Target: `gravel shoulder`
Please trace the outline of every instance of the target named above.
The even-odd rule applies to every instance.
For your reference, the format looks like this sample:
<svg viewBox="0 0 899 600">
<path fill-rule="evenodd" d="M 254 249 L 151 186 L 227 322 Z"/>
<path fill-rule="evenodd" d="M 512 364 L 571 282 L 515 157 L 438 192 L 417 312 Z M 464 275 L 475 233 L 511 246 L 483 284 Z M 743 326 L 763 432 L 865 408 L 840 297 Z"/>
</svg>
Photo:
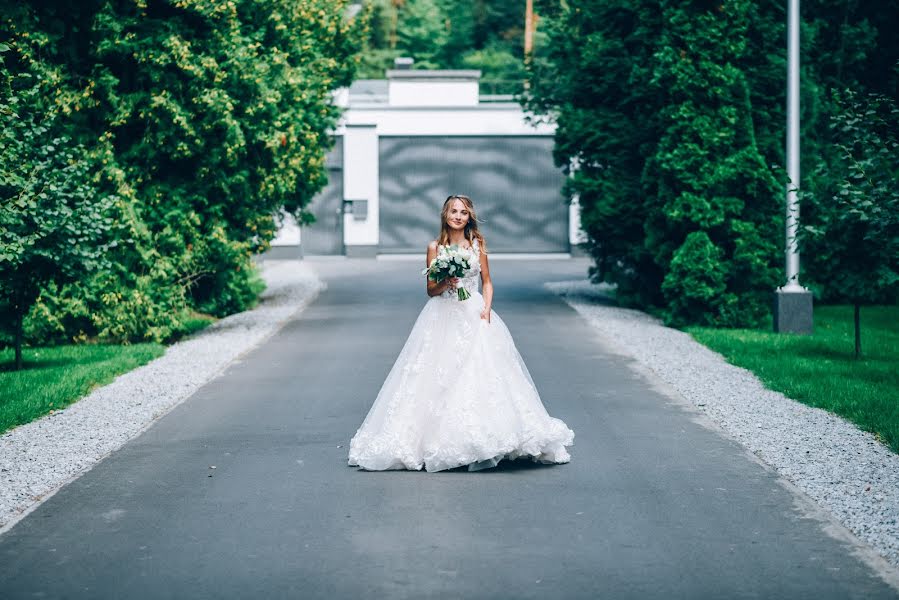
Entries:
<svg viewBox="0 0 899 600">
<path fill-rule="evenodd" d="M 751 372 L 727 363 L 723 357 L 700 344 L 686 333 L 663 326 L 660 321 L 642 312 L 610 306 L 608 289 L 583 280 L 545 284 L 548 289 L 558 294 L 585 318 L 610 345 L 632 358 L 677 392 L 682 398 L 822 507 L 893 566 L 899 568 L 899 457 L 872 435 L 859 429 L 852 423 L 821 409 L 809 407 L 765 388 Z"/>
<path fill-rule="evenodd" d="M 87 471 L 105 457 L 138 435 L 220 373 L 234 360 L 267 339 L 287 320 L 312 302 L 324 286 L 312 269 L 300 260 L 270 260 L 262 263 L 261 274 L 267 286 L 260 303 L 255 309 L 224 318 L 190 338 L 169 346 L 164 355 L 148 364 L 122 375 L 67 408 L 11 430 L 0 436 L 0 535 L 67 483 Z"/>
</svg>

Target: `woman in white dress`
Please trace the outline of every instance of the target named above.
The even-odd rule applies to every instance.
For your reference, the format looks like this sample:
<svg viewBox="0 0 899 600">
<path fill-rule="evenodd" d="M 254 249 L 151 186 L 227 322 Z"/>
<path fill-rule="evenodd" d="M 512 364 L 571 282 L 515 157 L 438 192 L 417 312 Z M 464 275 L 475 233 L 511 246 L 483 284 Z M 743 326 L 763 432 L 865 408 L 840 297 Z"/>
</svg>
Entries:
<svg viewBox="0 0 899 600">
<path fill-rule="evenodd" d="M 405 344 L 362 425 L 350 443 L 348 464 L 368 470 L 401 469 L 439 471 L 467 465 L 470 471 L 493 467 L 501 460 L 528 457 L 540 463 L 565 463 L 571 460 L 566 447 L 572 445 L 574 434 L 561 420 L 549 416 L 505 324 L 491 309 L 493 294 L 486 248 L 470 198 L 455 194 L 446 199 L 441 216 L 442 225 L 439 238 L 428 245 L 426 265 L 430 265 L 441 246 L 456 245 L 471 250 L 476 258 L 465 277 L 426 282 L 429 299 L 421 312 Z M 456 289 L 464 286 L 471 298 L 459 301 Z"/>
</svg>

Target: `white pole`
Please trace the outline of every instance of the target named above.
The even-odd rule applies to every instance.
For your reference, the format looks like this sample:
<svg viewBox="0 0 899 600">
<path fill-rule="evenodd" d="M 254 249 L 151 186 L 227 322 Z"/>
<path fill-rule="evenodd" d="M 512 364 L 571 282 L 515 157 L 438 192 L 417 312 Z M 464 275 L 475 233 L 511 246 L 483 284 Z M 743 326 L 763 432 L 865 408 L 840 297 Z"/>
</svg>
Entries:
<svg viewBox="0 0 899 600">
<path fill-rule="evenodd" d="M 787 292 L 806 291 L 799 283 L 799 253 L 796 240 L 798 225 L 799 210 L 798 191 L 800 179 L 799 144 L 799 0 L 788 0 L 788 79 L 787 102 L 787 129 L 786 152 L 788 181 L 786 185 L 786 284 L 781 290 Z"/>
</svg>

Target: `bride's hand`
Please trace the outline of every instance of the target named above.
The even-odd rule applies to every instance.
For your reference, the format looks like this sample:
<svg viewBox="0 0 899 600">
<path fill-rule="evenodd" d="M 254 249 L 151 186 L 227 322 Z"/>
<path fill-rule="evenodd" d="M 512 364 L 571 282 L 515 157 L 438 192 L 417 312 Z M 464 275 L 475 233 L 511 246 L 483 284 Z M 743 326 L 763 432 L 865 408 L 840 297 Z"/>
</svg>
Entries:
<svg viewBox="0 0 899 600">
<path fill-rule="evenodd" d="M 480 317 L 482 320 L 486 320 L 489 325 L 490 322 L 490 317 L 491 311 L 489 307 L 485 307 L 481 312 Z"/>
<path fill-rule="evenodd" d="M 448 278 L 445 280 L 447 283 L 447 289 L 450 290 L 455 290 L 459 282 L 459 278 Z"/>
</svg>

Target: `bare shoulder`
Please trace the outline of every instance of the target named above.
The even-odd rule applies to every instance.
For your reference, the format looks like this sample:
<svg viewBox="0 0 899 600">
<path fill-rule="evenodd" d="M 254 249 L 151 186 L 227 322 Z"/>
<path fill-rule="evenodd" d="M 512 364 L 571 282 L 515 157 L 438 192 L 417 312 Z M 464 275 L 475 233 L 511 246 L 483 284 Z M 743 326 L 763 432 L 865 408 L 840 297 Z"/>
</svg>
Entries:
<svg viewBox="0 0 899 600">
<path fill-rule="evenodd" d="M 428 250 L 432 250 L 436 251 L 438 246 L 438 244 L 437 240 L 432 240 L 428 245 Z"/>
</svg>

